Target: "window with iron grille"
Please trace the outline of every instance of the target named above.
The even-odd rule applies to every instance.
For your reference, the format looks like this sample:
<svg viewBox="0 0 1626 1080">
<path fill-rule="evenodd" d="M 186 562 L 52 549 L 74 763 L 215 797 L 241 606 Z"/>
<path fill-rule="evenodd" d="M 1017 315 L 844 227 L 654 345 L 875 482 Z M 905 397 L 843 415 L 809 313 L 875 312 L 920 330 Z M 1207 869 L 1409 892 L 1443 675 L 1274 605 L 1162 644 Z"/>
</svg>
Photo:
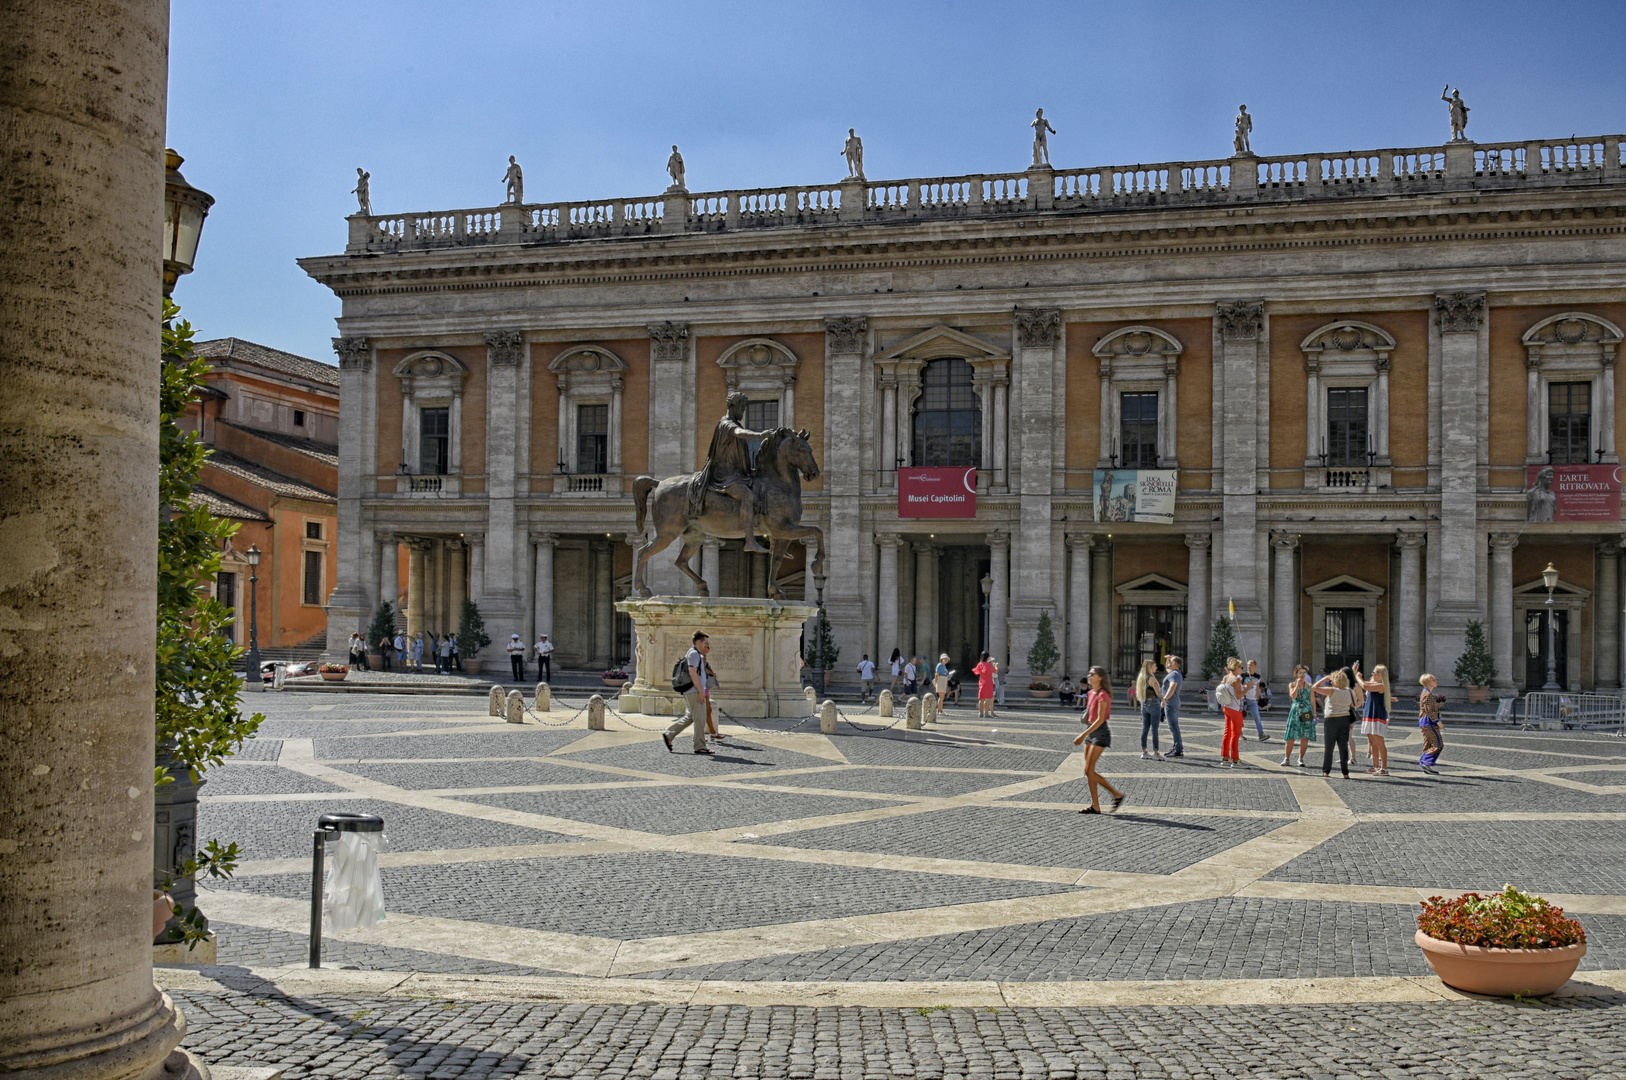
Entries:
<svg viewBox="0 0 1626 1080">
<path fill-rule="evenodd" d="M 929 361 L 924 374 L 922 392 L 915 405 L 913 435 L 913 463 L 918 466 L 978 466 L 981 458 L 981 418 L 980 399 L 972 383 L 973 369 L 963 358 Z"/>
<path fill-rule="evenodd" d="M 319 551 L 305 551 L 304 558 L 303 603 L 309 605 L 319 605 L 321 601 L 322 573 L 323 569 L 323 553 Z"/>
<path fill-rule="evenodd" d="M 1364 388 L 1335 388 L 1327 390 L 1327 425 L 1326 448 L 1328 466 L 1363 467 L 1367 465 L 1368 435 L 1368 390 Z"/>
<path fill-rule="evenodd" d="M 1548 385 L 1549 409 L 1549 460 L 1555 464 L 1586 464 L 1590 456 L 1591 383 L 1587 382 L 1567 383 L 1552 383 Z"/>
<path fill-rule="evenodd" d="M 420 410 L 420 452 L 419 475 L 443 475 L 449 472 L 449 408 L 425 408 Z"/>
<path fill-rule="evenodd" d="M 322 537 L 322 523 L 317 521 L 307 521 L 305 527 L 305 535 L 307 539 L 320 540 Z"/>
<path fill-rule="evenodd" d="M 584 474 L 604 474 L 607 470 L 609 405 L 605 404 L 577 406 L 577 453 L 576 472 Z"/>
<path fill-rule="evenodd" d="M 748 430 L 761 431 L 769 431 L 779 427 L 779 402 L 774 400 L 751 401 L 747 404 L 743 423 Z"/>
<path fill-rule="evenodd" d="M 1158 393 L 1154 392 L 1127 392 L 1121 394 L 1120 461 L 1123 467 L 1154 469 L 1158 467 L 1157 436 Z"/>
</svg>

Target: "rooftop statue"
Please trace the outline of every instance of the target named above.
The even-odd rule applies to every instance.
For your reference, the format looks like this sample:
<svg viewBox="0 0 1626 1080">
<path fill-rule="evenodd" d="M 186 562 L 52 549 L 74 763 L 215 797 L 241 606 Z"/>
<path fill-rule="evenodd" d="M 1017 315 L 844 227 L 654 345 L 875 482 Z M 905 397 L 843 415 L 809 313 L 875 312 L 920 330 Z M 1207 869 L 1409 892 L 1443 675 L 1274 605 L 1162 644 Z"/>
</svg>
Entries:
<svg viewBox="0 0 1626 1080">
<path fill-rule="evenodd" d="M 1446 102 L 1449 107 L 1450 122 L 1452 134 L 1452 141 L 1466 141 L 1465 130 L 1468 119 L 1469 108 L 1461 97 L 1459 87 L 1447 96 L 1443 90 L 1441 100 Z M 1445 89 L 1450 89 L 1448 83 Z"/>
<path fill-rule="evenodd" d="M 676 144 L 674 144 L 666 168 L 672 182 L 668 190 L 673 191 L 685 191 L 685 164 Z"/>
<path fill-rule="evenodd" d="M 357 167 L 358 181 L 356 188 L 351 192 L 357 196 L 359 205 L 358 213 L 362 215 L 371 216 L 372 212 L 370 202 L 370 174 L 362 168 Z"/>
<path fill-rule="evenodd" d="M 1246 104 L 1239 105 L 1239 113 L 1235 121 L 1234 152 L 1236 156 L 1252 156 L 1250 137 L 1253 126 L 1253 120 L 1247 111 Z"/>
<path fill-rule="evenodd" d="M 848 176 L 852 179 L 865 180 L 863 165 L 863 147 L 861 139 L 857 137 L 853 128 L 849 128 L 849 134 L 841 154 L 846 159 L 849 171 Z"/>
<path fill-rule="evenodd" d="M 1050 166 L 1048 152 L 1047 135 L 1057 133 L 1045 118 L 1043 112 L 1043 108 L 1039 108 L 1036 112 L 1036 118 L 1030 125 L 1034 130 L 1033 155 L 1032 167 Z"/>
<path fill-rule="evenodd" d="M 824 562 L 823 530 L 801 524 L 801 479 L 815 479 L 820 472 L 807 440 L 808 432 L 782 428 L 757 433 L 741 426 L 748 400 L 741 392 L 729 394 L 725 415 L 717 422 L 705 464 L 699 472 L 658 481 L 649 476 L 638 476 L 631 485 L 637 514 L 636 535 L 644 536 L 646 519 L 653 525 L 654 535 L 639 545 L 635 555 L 633 586 L 639 596 L 650 596 L 644 569 L 650 558 L 679 539 L 683 546 L 674 564 L 698 586 L 701 597 L 710 595 L 705 580 L 690 567 L 690 560 L 706 538 L 744 539 L 747 551 L 771 551 L 758 541 L 759 532 L 772 539 L 769 580 L 770 599 L 784 600 L 775 583 L 776 572 L 790 542 L 814 539 L 818 545 L 811 572 L 822 573 Z M 762 440 L 753 462 L 748 440 Z"/>
<path fill-rule="evenodd" d="M 510 155 L 508 168 L 503 179 L 505 184 L 506 192 L 505 202 L 511 204 L 519 204 L 523 202 L 523 176 L 521 167 L 517 164 L 515 156 Z"/>
</svg>

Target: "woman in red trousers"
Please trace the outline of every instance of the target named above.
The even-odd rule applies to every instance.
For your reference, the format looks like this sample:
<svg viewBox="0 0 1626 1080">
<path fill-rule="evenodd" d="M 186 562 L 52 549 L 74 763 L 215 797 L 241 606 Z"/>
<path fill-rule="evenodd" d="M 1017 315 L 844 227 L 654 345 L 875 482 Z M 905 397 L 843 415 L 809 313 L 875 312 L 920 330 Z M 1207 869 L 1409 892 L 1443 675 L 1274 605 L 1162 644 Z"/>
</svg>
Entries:
<svg viewBox="0 0 1626 1080">
<path fill-rule="evenodd" d="M 1216 696 L 1221 706 L 1224 718 L 1224 730 L 1222 740 L 1222 767 L 1234 767 L 1240 763 L 1239 745 L 1244 723 L 1244 715 L 1242 711 L 1243 693 L 1241 678 L 1244 665 L 1240 659 L 1233 657 L 1226 660 L 1226 673 L 1216 690 Z"/>
</svg>

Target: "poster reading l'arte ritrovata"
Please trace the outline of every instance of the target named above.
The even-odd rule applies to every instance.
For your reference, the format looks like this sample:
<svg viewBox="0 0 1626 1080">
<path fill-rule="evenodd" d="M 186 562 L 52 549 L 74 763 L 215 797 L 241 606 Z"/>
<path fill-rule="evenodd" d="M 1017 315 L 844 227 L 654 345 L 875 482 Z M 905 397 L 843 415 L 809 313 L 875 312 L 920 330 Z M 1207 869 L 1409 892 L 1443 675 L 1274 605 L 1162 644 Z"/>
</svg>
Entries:
<svg viewBox="0 0 1626 1080">
<path fill-rule="evenodd" d="M 1590 521 L 1617 521 L 1621 520 L 1622 467 L 1614 464 L 1584 464 L 1580 465 L 1533 465 L 1527 467 L 1527 523 Z"/>
<path fill-rule="evenodd" d="M 1099 522 L 1141 522 L 1165 524 L 1173 524 L 1177 479 L 1177 470 L 1120 470 L 1104 469 L 1095 471 L 1094 521 Z"/>
</svg>

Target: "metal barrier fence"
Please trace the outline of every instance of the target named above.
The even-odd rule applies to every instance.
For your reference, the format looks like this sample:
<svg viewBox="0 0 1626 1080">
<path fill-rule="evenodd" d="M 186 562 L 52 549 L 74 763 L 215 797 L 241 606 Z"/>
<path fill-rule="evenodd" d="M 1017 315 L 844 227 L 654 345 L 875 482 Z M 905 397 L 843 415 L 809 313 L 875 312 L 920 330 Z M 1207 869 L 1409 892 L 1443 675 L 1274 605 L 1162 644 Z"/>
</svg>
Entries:
<svg viewBox="0 0 1626 1080">
<path fill-rule="evenodd" d="M 1551 730 L 1572 729 L 1598 730 L 1613 728 L 1616 734 L 1626 733 L 1626 692 L 1600 693 L 1578 693 L 1537 691 L 1525 694 L 1522 722 L 1524 730 L 1539 729 Z"/>
</svg>

